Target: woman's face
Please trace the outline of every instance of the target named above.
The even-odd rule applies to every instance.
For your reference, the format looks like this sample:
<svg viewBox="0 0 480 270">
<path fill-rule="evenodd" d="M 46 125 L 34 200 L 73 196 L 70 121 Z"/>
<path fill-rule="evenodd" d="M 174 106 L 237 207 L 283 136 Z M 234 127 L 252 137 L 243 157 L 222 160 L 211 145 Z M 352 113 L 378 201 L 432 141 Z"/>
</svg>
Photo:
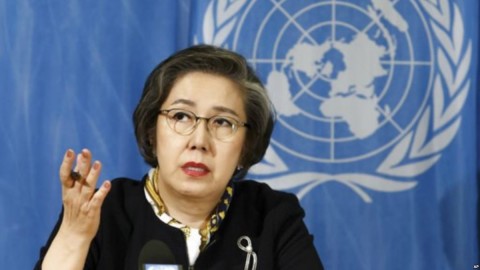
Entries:
<svg viewBox="0 0 480 270">
<path fill-rule="evenodd" d="M 227 184 L 239 162 L 246 135 L 246 128 L 240 126 L 234 135 L 223 141 L 217 139 L 211 135 L 207 128 L 207 121 L 201 120 L 195 130 L 189 135 L 181 135 L 172 130 L 167 123 L 168 119 L 166 115 L 159 115 L 157 120 L 156 135 L 156 153 L 159 166 L 158 181 L 159 188 L 172 195 L 201 199 L 218 200 L 223 193 Z M 222 76 L 198 72 L 192 72 L 180 77 L 174 84 L 168 97 L 161 107 L 162 110 L 181 109 L 192 111 L 196 116 L 209 118 L 218 115 L 230 117 L 242 122 L 246 122 L 246 116 L 242 92 L 234 82 Z"/>
</svg>

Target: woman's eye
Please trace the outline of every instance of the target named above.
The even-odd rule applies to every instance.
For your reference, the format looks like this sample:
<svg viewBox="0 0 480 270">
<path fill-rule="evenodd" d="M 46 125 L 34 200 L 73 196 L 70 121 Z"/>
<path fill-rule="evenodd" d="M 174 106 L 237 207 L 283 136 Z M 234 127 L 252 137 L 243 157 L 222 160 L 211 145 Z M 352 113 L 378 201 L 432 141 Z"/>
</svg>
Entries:
<svg viewBox="0 0 480 270">
<path fill-rule="evenodd" d="M 219 117 L 215 117 L 213 123 L 214 125 L 220 127 L 231 127 L 232 125 L 232 121 L 226 118 Z"/>
<path fill-rule="evenodd" d="M 177 121 L 189 121 L 193 118 L 190 115 L 184 112 L 177 112 L 173 115 L 173 119 Z"/>
</svg>

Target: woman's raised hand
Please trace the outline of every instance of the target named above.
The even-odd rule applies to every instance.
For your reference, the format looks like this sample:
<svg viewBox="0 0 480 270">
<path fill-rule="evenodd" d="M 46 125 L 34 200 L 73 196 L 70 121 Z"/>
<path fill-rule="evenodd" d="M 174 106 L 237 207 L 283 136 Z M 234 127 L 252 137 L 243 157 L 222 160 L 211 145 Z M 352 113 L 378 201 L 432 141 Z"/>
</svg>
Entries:
<svg viewBox="0 0 480 270">
<path fill-rule="evenodd" d="M 89 241 L 94 237 L 98 229 L 100 221 L 100 212 L 102 204 L 110 189 L 111 183 L 106 180 L 99 189 L 95 191 L 97 182 L 101 171 L 101 164 L 98 160 L 92 163 L 92 157 L 89 149 L 84 149 L 77 155 L 75 167 L 73 170 L 77 175 L 79 179 L 74 179 L 76 174 L 72 174 L 72 168 L 75 162 L 75 151 L 68 149 L 65 155 L 60 170 L 60 178 L 62 186 L 62 195 L 64 210 L 63 218 L 60 230 L 64 233 L 72 234 Z"/>
<path fill-rule="evenodd" d="M 60 178 L 62 187 L 63 211 L 63 218 L 59 229 L 44 258 L 42 265 L 42 269 L 46 270 L 51 269 L 56 269 L 60 266 L 64 269 L 76 270 L 84 269 L 85 262 L 90 244 L 99 227 L 101 206 L 111 187 L 110 181 L 105 181 L 97 191 L 95 191 L 96 185 L 101 169 L 101 164 L 98 160 L 92 163 L 90 150 L 84 149 L 77 155 L 75 168 L 72 170 L 75 160 L 75 154 L 73 150 L 67 150 L 60 168 Z"/>
</svg>

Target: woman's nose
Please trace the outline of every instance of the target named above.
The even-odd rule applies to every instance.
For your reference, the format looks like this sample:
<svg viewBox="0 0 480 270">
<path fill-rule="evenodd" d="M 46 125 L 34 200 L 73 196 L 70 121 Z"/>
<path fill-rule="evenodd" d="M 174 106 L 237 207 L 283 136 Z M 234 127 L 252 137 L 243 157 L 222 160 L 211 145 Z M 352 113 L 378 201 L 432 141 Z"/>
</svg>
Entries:
<svg viewBox="0 0 480 270">
<path fill-rule="evenodd" d="M 207 151 L 210 150 L 210 145 L 212 137 L 208 129 L 208 125 L 207 120 L 202 118 L 203 119 L 199 119 L 194 130 L 190 136 L 189 147 L 191 149 L 199 149 L 203 151 Z"/>
</svg>

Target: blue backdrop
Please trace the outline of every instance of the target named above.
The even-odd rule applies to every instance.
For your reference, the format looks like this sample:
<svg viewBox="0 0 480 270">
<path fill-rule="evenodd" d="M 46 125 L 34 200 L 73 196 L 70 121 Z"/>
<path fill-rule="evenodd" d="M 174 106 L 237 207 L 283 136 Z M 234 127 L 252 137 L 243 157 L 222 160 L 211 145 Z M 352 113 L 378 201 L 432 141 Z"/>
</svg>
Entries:
<svg viewBox="0 0 480 270">
<path fill-rule="evenodd" d="M 479 126 L 478 69 L 479 3 L 475 0 L 290 0 L 112 1 L 0 0 L 0 261 L 2 269 L 31 269 L 58 216 L 61 205 L 58 169 L 65 150 L 90 148 L 95 158 L 104 162 L 103 179 L 125 176 L 139 179 L 148 169 L 139 156 L 133 134 L 131 117 L 147 75 L 154 66 L 174 51 L 196 43 L 210 43 L 235 50 L 245 55 L 267 86 L 278 112 L 278 119 L 271 145 L 263 162 L 251 170 L 250 177 L 269 183 L 273 187 L 297 194 L 307 213 L 306 222 L 315 238 L 315 245 L 327 269 L 473 269 L 479 264 L 478 225 Z"/>
</svg>

